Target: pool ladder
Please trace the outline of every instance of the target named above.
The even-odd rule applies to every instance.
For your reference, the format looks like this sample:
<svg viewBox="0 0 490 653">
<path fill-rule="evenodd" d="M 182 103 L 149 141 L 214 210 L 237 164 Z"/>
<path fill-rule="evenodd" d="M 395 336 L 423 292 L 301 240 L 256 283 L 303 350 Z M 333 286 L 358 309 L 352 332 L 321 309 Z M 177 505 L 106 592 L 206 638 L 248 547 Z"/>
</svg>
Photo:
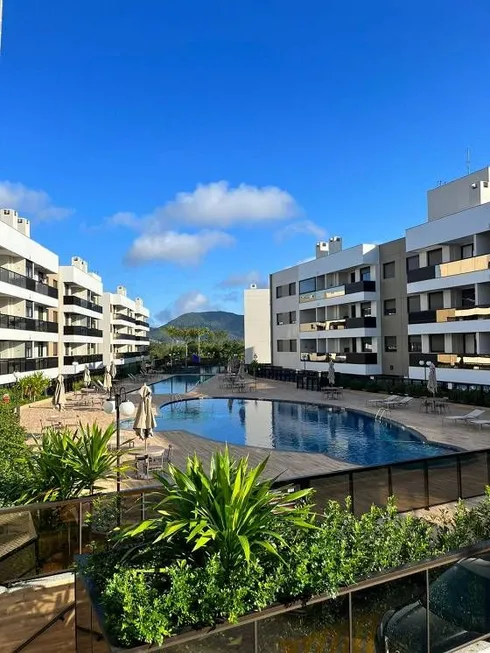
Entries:
<svg viewBox="0 0 490 653">
<path fill-rule="evenodd" d="M 377 412 L 375 416 L 375 421 L 382 423 L 383 419 L 390 415 L 390 409 L 387 407 L 380 407 Z"/>
<path fill-rule="evenodd" d="M 171 394 L 170 402 L 171 410 L 177 409 L 178 410 L 182 410 L 184 403 L 183 405 L 184 398 L 182 395 L 178 394 Z"/>
</svg>

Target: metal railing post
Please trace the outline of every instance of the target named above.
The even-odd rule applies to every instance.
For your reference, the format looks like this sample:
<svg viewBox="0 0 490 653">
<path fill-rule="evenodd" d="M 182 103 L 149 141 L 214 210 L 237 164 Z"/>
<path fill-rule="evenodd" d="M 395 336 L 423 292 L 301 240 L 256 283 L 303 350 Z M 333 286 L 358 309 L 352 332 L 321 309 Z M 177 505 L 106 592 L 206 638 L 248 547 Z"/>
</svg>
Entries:
<svg viewBox="0 0 490 653">
<path fill-rule="evenodd" d="M 429 509 L 430 507 L 430 500 L 429 477 L 429 473 L 428 462 L 424 461 L 423 467 L 424 473 L 424 484 L 425 504 L 424 508 Z"/>
</svg>

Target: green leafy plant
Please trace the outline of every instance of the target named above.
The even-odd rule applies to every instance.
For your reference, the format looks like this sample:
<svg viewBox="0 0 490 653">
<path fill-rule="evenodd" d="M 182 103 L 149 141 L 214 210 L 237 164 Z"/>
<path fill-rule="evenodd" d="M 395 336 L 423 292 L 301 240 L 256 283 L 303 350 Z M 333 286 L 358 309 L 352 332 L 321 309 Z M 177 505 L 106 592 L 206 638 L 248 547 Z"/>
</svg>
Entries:
<svg viewBox="0 0 490 653">
<path fill-rule="evenodd" d="M 17 399 L 21 403 L 29 402 L 31 403 L 44 397 L 48 388 L 52 381 L 41 372 L 35 372 L 19 379 L 14 385 L 12 389 L 12 396 Z"/>
<path fill-rule="evenodd" d="M 267 458 L 255 468 L 249 467 L 248 458 L 233 461 L 227 448 L 222 452 L 216 452 L 212 457 L 209 474 L 205 473 L 201 460 L 195 455 L 187 460 L 186 470 L 182 471 L 170 463 L 167 477 L 162 474 L 155 474 L 166 495 L 157 508 L 161 518 L 147 520 L 125 532 L 122 537 L 134 537 L 147 530 L 155 531 L 155 542 L 169 540 L 178 534 L 184 537 L 192 552 L 202 550 L 206 555 L 218 554 L 224 569 L 230 569 L 245 562 L 249 563 L 261 548 L 277 556 L 277 544 L 286 545 L 277 528 L 287 523 L 299 528 L 313 528 L 312 513 L 304 509 L 298 502 L 311 496 L 312 490 L 302 490 L 290 493 L 286 490 L 276 490 L 272 488 L 275 479 L 261 478 L 267 464 Z"/>
<path fill-rule="evenodd" d="M 117 471 L 118 459 L 118 451 L 110 449 L 109 444 L 115 429 L 114 424 L 103 430 L 96 424 L 82 426 L 74 433 L 67 428 L 60 430 L 49 428 L 44 431 L 39 438 L 35 438 L 35 444 L 28 462 L 29 471 L 32 479 L 29 488 L 20 501 L 42 500 L 47 501 L 62 500 L 76 497 L 87 493 L 91 494 L 101 489 L 97 482 L 114 478 Z M 121 467 L 119 471 L 125 471 L 128 467 Z"/>
<path fill-rule="evenodd" d="M 31 454 L 31 450 L 26 441 L 27 437 L 25 429 L 20 425 L 18 417 L 12 404 L 0 404 L 0 505 L 11 505 L 24 493 L 31 481 L 29 467 L 29 461 Z"/>
</svg>

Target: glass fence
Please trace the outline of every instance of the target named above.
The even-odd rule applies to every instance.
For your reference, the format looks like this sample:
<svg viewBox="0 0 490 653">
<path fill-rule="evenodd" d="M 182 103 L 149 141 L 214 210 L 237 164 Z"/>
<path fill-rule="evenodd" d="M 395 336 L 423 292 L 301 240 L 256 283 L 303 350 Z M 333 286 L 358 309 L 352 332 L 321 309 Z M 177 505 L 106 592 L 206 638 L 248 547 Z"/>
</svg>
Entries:
<svg viewBox="0 0 490 653">
<path fill-rule="evenodd" d="M 137 523 L 155 515 L 155 506 L 161 498 L 159 487 L 122 491 L 119 502 L 114 493 L 60 502 L 33 504 L 16 508 L 0 508 L 0 585 L 23 578 L 30 578 L 71 569 L 75 555 L 90 551 L 91 544 L 104 542 L 119 520 L 123 524 Z M 303 477 L 280 482 L 276 485 L 291 485 L 302 488 L 311 487 L 315 489 L 314 501 L 320 514 L 330 499 L 344 503 L 346 496 L 351 496 L 353 512 L 358 515 L 368 510 L 372 504 L 384 506 L 390 496 L 395 496 L 399 512 L 419 509 L 483 495 L 490 482 L 489 472 L 490 450 L 452 453 L 434 458 L 357 469 L 312 477 Z"/>
<path fill-rule="evenodd" d="M 490 641 L 490 542 L 481 546 L 375 577 L 341 591 L 336 598 L 319 597 L 307 604 L 274 607 L 241 619 L 239 624 L 219 626 L 212 632 L 186 633 L 159 646 L 151 647 L 152 651 L 168 650 L 175 653 L 322 653 L 442 653 L 460 650 L 473 652 L 484 650 L 483 641 Z M 102 653 L 122 649 L 111 648 L 94 611 L 82 580 L 76 579 L 76 653 Z M 468 648 L 469 644 L 482 640 L 481 645 Z M 135 652 L 149 649 L 140 647 L 131 650 Z"/>
</svg>

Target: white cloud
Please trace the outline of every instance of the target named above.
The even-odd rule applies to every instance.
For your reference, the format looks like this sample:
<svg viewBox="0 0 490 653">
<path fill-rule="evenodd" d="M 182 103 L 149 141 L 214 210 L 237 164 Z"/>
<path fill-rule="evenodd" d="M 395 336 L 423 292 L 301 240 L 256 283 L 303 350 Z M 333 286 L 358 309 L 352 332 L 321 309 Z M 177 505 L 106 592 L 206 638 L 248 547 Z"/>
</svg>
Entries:
<svg viewBox="0 0 490 653">
<path fill-rule="evenodd" d="M 235 188 L 231 188 L 227 180 L 206 184 L 198 184 L 195 190 L 191 192 L 181 192 L 176 195 L 175 199 L 156 209 L 152 216 L 154 220 L 165 223 L 177 221 L 205 226 L 225 227 L 242 222 L 257 222 L 293 218 L 300 214 L 300 209 L 293 197 L 287 192 L 275 186 L 260 187 L 241 184 Z"/>
<path fill-rule="evenodd" d="M 326 237 L 326 230 L 310 220 L 304 220 L 291 223 L 276 232 L 275 236 L 277 240 L 283 240 L 299 235 L 310 235 L 320 239 Z"/>
<path fill-rule="evenodd" d="M 190 290 L 181 295 L 171 304 L 154 316 L 159 320 L 160 324 L 165 323 L 174 318 L 189 312 L 199 312 L 216 310 L 220 310 L 218 305 L 212 302 L 210 298 L 198 290 Z"/>
<path fill-rule="evenodd" d="M 230 275 L 221 281 L 218 286 L 222 288 L 234 288 L 238 287 L 242 288 L 249 287 L 253 282 L 260 288 L 264 288 L 268 286 L 267 282 L 260 272 L 253 270 L 252 271 L 240 274 L 234 274 Z"/>
<path fill-rule="evenodd" d="M 135 265 L 153 261 L 166 261 L 183 265 L 196 263 L 211 250 L 218 247 L 227 247 L 234 244 L 235 239 L 228 234 L 220 231 L 208 231 L 204 230 L 194 234 L 171 231 L 156 233 L 150 232 L 144 233 L 134 241 L 126 257 L 128 263 Z"/>
<path fill-rule="evenodd" d="M 31 189 L 20 183 L 15 183 L 7 181 L 0 181 L 0 207 L 13 209 L 30 218 L 41 220 L 57 220 L 65 218 L 73 214 L 74 210 L 54 205 L 48 194 L 44 191 Z"/>
<path fill-rule="evenodd" d="M 138 227 L 139 223 L 138 217 L 135 213 L 129 212 L 119 212 L 109 217 L 108 222 L 114 225 L 127 227 L 134 228 Z"/>
</svg>

